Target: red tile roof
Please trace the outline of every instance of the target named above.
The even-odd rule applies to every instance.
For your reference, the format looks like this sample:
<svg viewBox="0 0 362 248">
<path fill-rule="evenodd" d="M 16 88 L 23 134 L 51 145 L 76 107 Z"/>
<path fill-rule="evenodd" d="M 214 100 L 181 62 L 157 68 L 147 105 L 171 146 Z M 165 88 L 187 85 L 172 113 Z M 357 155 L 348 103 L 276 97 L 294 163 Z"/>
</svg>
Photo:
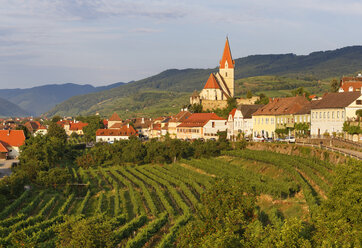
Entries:
<svg viewBox="0 0 362 248">
<path fill-rule="evenodd" d="M 21 146 L 25 143 L 25 136 L 23 130 L 0 130 L 0 141 L 6 146 L 20 147 Z"/>
<path fill-rule="evenodd" d="M 74 131 L 83 130 L 84 127 L 89 125 L 88 124 L 88 123 L 79 122 L 77 123 L 70 123 L 70 128 L 68 129 Z"/>
<path fill-rule="evenodd" d="M 220 89 L 220 87 L 213 73 L 211 73 L 204 87 L 204 89 Z"/>
<path fill-rule="evenodd" d="M 193 114 L 188 111 L 182 111 L 180 112 L 171 118 L 170 122 L 181 122 L 187 119 L 188 118 Z"/>
<path fill-rule="evenodd" d="M 116 112 L 115 111 L 111 117 L 110 117 L 108 121 L 122 121 L 122 120 Z"/>
<path fill-rule="evenodd" d="M 116 123 L 111 126 L 107 128 L 111 129 L 117 129 L 121 128 L 126 124 L 122 123 Z"/>
<path fill-rule="evenodd" d="M 362 83 L 362 81 L 347 81 L 349 82 L 342 83 L 341 87 L 339 87 L 343 89 L 343 92 L 357 91 L 361 91 Z M 352 87 L 352 90 L 350 90 L 350 87 Z"/>
<path fill-rule="evenodd" d="M 218 116 L 214 113 L 194 113 L 187 119 L 181 123 L 178 127 L 203 127 L 208 121 L 213 120 L 226 120 Z"/>
<path fill-rule="evenodd" d="M 129 136 L 136 135 L 137 133 L 133 127 L 131 126 L 124 125 L 122 128 L 118 129 L 98 129 L 96 132 L 96 136 Z"/>
<path fill-rule="evenodd" d="M 0 141 L 0 152 L 4 153 L 8 152 L 8 150 L 4 144 Z"/>
<path fill-rule="evenodd" d="M 229 114 L 229 117 L 231 114 L 233 119 L 236 112 L 236 108 L 234 108 L 234 110 L 233 108 Z"/>
<path fill-rule="evenodd" d="M 225 63 L 227 60 L 228 66 L 228 68 L 234 68 L 235 61 L 233 60 L 232 59 L 229 43 L 228 39 L 227 37 L 222 58 L 220 61 L 220 67 L 221 69 L 225 69 Z"/>
<path fill-rule="evenodd" d="M 321 100 L 317 101 L 315 101 L 316 103 L 310 108 L 315 109 L 338 108 L 343 108 L 348 106 L 353 102 L 358 99 L 361 95 L 361 92 L 342 92 L 338 93 L 331 93 L 325 94 Z"/>
</svg>

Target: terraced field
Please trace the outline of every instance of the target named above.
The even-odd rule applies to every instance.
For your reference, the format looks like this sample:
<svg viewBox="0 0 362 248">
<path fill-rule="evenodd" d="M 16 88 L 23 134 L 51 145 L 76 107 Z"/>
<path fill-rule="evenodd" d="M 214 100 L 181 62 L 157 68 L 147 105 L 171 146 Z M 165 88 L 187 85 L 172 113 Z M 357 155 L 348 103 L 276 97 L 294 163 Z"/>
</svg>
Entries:
<svg viewBox="0 0 362 248">
<path fill-rule="evenodd" d="M 237 151 L 227 151 L 219 158 L 185 160 L 169 165 L 116 166 L 86 170 L 72 168 L 73 182 L 70 193 L 66 196 L 51 190 L 41 190 L 33 189 L 26 191 L 16 200 L 0 213 L 0 244 L 4 247 L 13 247 L 17 236 L 17 231 L 24 230 L 28 238 L 28 242 L 38 247 L 55 247 L 56 239 L 55 231 L 58 224 L 64 222 L 65 215 L 82 215 L 89 217 L 100 213 L 112 218 L 112 227 L 115 234 L 114 246 L 125 247 L 172 247 L 178 230 L 191 218 L 196 209 L 200 208 L 200 198 L 205 189 L 210 186 L 216 177 L 237 177 L 258 194 L 258 204 L 261 210 L 272 216 L 277 210 L 286 218 L 296 216 L 307 219 L 312 215 L 326 195 L 334 180 L 333 165 L 321 161 L 263 151 L 253 151 L 249 150 Z"/>
</svg>

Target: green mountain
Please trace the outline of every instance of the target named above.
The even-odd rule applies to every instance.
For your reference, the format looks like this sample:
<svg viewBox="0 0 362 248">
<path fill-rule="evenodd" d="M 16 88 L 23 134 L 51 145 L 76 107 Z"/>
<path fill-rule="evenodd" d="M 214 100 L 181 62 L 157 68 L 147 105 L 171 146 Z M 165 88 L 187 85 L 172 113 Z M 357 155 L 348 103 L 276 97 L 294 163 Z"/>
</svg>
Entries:
<svg viewBox="0 0 362 248">
<path fill-rule="evenodd" d="M 236 95 L 243 95 L 249 88 L 255 93 L 264 92 L 272 96 L 287 95 L 290 90 L 303 86 L 307 88 L 311 93 L 320 93 L 328 90 L 330 78 L 354 73 L 362 69 L 362 46 L 352 46 L 330 51 L 312 53 L 308 55 L 283 54 L 273 55 L 255 55 L 237 59 L 235 63 Z M 187 69 L 181 70 L 171 69 L 145 79 L 122 85 L 112 89 L 84 95 L 75 96 L 55 107 L 46 114 L 50 116 L 57 115 L 86 115 L 98 112 L 102 115 L 108 115 L 114 111 L 130 116 L 136 113 L 154 115 L 166 114 L 177 112 L 182 105 L 187 104 L 191 91 L 202 89 L 210 73 L 217 71 L 217 67 L 213 69 Z M 168 108 L 162 108 L 157 110 L 157 106 L 163 101 L 162 97 L 168 94 L 174 94 L 169 100 Z M 172 107 L 175 103 L 182 104 Z"/>
<path fill-rule="evenodd" d="M 121 85 L 125 83 L 118 83 L 107 86 L 96 87 L 89 85 L 81 85 L 69 83 L 67 84 L 54 84 L 24 89 L 0 89 L 0 97 L 9 101 L 19 106 L 27 112 L 33 115 L 37 116 L 51 109 L 57 104 L 66 100 L 73 96 L 78 95 L 107 90 Z"/>
<path fill-rule="evenodd" d="M 29 113 L 18 106 L 16 104 L 12 103 L 11 102 L 4 99 L 0 98 L 0 117 L 21 117 L 28 116 L 31 114 Z"/>
</svg>

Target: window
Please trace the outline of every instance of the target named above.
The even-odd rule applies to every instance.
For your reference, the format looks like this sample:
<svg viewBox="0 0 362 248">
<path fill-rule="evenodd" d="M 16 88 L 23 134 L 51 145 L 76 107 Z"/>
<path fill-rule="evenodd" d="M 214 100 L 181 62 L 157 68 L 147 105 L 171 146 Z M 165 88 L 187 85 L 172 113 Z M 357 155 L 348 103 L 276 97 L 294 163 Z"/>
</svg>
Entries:
<svg viewBox="0 0 362 248">
<path fill-rule="evenodd" d="M 323 112 L 323 117 L 325 120 L 326 116 L 326 112 Z"/>
<path fill-rule="evenodd" d="M 258 118 L 258 124 L 260 124 L 260 118 Z"/>
<path fill-rule="evenodd" d="M 264 118 L 261 118 L 261 124 L 263 124 L 264 120 Z"/>
<path fill-rule="evenodd" d="M 304 122 L 306 122 L 306 116 L 304 116 Z"/>
<path fill-rule="evenodd" d="M 339 111 L 337 111 L 337 118 L 339 118 Z"/>
<path fill-rule="evenodd" d="M 358 105 L 362 105 L 362 100 L 357 100 L 356 103 Z"/>
<path fill-rule="evenodd" d="M 334 119 L 334 111 L 332 111 L 332 119 Z"/>
<path fill-rule="evenodd" d="M 308 118 L 308 122 L 310 122 L 310 116 L 308 116 L 307 120 Z"/>
<path fill-rule="evenodd" d="M 274 124 L 274 118 L 271 118 L 271 124 Z"/>
<path fill-rule="evenodd" d="M 265 120 L 265 124 L 268 124 L 269 120 L 269 118 L 266 118 Z"/>
<path fill-rule="evenodd" d="M 212 128 L 216 127 L 215 126 L 215 122 L 212 122 Z"/>
<path fill-rule="evenodd" d="M 315 117 L 315 113 L 313 111 L 312 115 L 312 119 L 316 118 Z"/>
<path fill-rule="evenodd" d="M 225 72 L 225 77 L 227 77 L 227 72 Z"/>
<path fill-rule="evenodd" d="M 344 118 L 344 111 L 341 111 L 341 118 Z"/>
<path fill-rule="evenodd" d="M 295 119 L 295 122 L 297 122 L 297 117 L 293 118 Z"/>
<path fill-rule="evenodd" d="M 330 118 L 330 114 L 328 110 L 327 115 L 328 120 Z"/>
<path fill-rule="evenodd" d="M 281 123 L 280 122 L 280 119 L 278 117 L 277 119 L 277 124 Z"/>
<path fill-rule="evenodd" d="M 319 112 L 319 119 L 322 119 L 322 112 Z"/>
</svg>

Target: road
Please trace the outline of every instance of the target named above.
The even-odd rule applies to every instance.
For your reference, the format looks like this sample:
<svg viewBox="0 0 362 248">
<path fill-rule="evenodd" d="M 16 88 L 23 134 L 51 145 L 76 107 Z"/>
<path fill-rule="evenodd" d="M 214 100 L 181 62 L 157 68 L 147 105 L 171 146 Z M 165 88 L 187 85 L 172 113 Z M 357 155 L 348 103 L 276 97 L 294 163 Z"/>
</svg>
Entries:
<svg viewBox="0 0 362 248">
<path fill-rule="evenodd" d="M 15 163 L 20 162 L 17 160 L 2 160 L 4 161 L 0 161 L 0 178 L 1 180 L 4 176 L 8 176 L 10 175 L 12 171 L 11 172 L 11 167 L 12 163 L 16 162 Z"/>
<path fill-rule="evenodd" d="M 323 145 L 323 149 L 331 150 L 332 151 L 336 151 L 341 153 L 355 158 L 359 160 L 362 160 L 362 152 L 357 151 L 343 148 L 327 146 Z M 302 146 L 309 146 L 316 147 L 320 147 L 320 146 L 312 144 L 304 143 L 295 143 Z"/>
</svg>

